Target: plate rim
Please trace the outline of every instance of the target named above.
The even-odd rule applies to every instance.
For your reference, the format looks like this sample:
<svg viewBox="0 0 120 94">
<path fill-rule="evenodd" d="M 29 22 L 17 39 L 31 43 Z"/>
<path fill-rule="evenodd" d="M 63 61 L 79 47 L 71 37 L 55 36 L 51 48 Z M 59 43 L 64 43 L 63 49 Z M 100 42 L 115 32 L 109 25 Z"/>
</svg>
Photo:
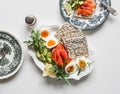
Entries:
<svg viewBox="0 0 120 94">
<path fill-rule="evenodd" d="M 21 59 L 20 63 L 14 71 L 8 74 L 1 77 L 0 75 L 0 80 L 3 80 L 13 76 L 14 75 L 18 72 L 21 67 L 23 63 L 24 56 L 23 51 L 24 53 L 23 48 L 23 46 L 21 42 L 19 41 L 17 37 L 9 32 L 8 32 L 5 30 L 0 30 L 0 32 L 8 34 L 14 38 L 18 43 L 21 49 L 22 54 L 21 55 Z"/>
<path fill-rule="evenodd" d="M 102 23 L 97 26 L 93 27 L 90 29 L 86 28 L 88 29 L 82 29 L 83 33 L 84 32 L 95 30 L 99 28 L 105 23 L 109 16 L 109 13 L 111 13 L 107 10 L 108 13 L 107 14 L 105 17 L 105 19 L 101 22 Z M 71 23 L 69 18 L 64 16 L 63 12 L 62 11 L 62 2 L 65 0 L 59 0 L 59 10 L 62 17 L 65 22 L 69 22 L 72 26 L 76 28 L 76 27 L 73 25 Z M 111 7 L 111 0 L 109 0 L 109 4 Z M 77 29 L 81 29 L 79 28 L 77 28 Z"/>
</svg>

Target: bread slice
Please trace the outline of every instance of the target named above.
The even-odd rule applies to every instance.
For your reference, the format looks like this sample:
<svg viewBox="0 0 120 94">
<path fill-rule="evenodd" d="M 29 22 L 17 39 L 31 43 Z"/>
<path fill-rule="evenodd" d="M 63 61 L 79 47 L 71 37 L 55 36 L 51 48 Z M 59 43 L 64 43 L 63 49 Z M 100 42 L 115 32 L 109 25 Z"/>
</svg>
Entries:
<svg viewBox="0 0 120 94">
<path fill-rule="evenodd" d="M 79 15 L 78 15 L 76 11 L 75 13 L 74 11 L 73 16 L 81 19 L 92 19 L 94 16 L 94 11 L 92 15 L 85 16 Z"/>
</svg>

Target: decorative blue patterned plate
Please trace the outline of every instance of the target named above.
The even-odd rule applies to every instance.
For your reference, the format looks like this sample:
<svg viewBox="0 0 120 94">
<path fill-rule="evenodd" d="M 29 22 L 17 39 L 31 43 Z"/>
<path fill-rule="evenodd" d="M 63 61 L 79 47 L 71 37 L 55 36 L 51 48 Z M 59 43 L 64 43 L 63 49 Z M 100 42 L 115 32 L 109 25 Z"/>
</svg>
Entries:
<svg viewBox="0 0 120 94">
<path fill-rule="evenodd" d="M 0 79 L 5 79 L 13 75 L 18 71 L 22 64 L 23 56 L 22 48 L 20 44 L 16 38 L 12 35 L 6 32 L 2 31 L 0 31 Z"/>
<path fill-rule="evenodd" d="M 60 8 L 60 12 L 63 18 L 66 22 L 68 22 L 75 27 L 75 28 L 80 29 L 83 31 L 87 31 L 96 29 L 100 26 L 105 22 L 109 15 L 109 11 L 97 0 L 95 0 L 95 1 L 97 5 L 97 6 L 92 18 L 84 19 L 73 16 L 73 14 L 67 15 L 66 11 L 65 11 L 63 3 L 67 1 L 68 0 L 60 0 L 59 3 Z M 106 4 L 111 5 L 111 1 L 109 0 L 103 0 Z"/>
</svg>

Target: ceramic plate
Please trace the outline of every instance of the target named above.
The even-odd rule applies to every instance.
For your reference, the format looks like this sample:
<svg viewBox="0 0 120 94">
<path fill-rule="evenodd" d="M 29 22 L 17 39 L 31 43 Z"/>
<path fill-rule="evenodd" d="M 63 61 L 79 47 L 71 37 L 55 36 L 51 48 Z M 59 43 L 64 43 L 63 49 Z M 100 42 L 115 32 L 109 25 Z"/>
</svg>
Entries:
<svg viewBox="0 0 120 94">
<path fill-rule="evenodd" d="M 67 15 L 65 10 L 63 6 L 63 3 L 67 1 L 65 0 L 60 0 L 59 4 L 60 8 L 60 12 L 63 18 L 66 22 L 68 22 L 75 27 L 75 28 L 80 29 L 83 31 L 88 31 L 96 29 L 104 23 L 108 17 L 109 13 L 105 7 L 101 4 L 100 3 L 98 0 L 95 0 L 95 1 L 97 5 L 96 9 L 92 18 L 86 19 L 78 18 L 74 16 L 72 15 L 74 14 Z M 107 5 L 111 5 L 111 1 L 109 0 L 103 0 Z"/>
<path fill-rule="evenodd" d="M 89 74 L 93 69 L 95 65 L 94 50 L 93 52 L 90 48 L 89 51 L 89 57 L 86 59 L 91 62 L 92 62 L 89 68 L 88 65 L 85 70 L 82 72 L 81 73 L 78 77 L 77 72 L 73 74 L 72 74 L 67 78 L 65 79 L 73 79 L 78 80 L 83 77 Z M 44 65 L 36 56 L 36 52 L 32 49 L 29 48 L 28 53 L 32 58 L 37 66 L 37 67 L 43 71 L 44 71 Z M 56 26 L 43 26 L 48 28 L 52 31 L 54 31 L 58 29 L 58 27 Z"/>
<path fill-rule="evenodd" d="M 0 31 L 0 54 L 2 51 L 4 47 L 5 51 L 5 55 L 4 57 L 0 59 L 0 79 L 4 79 L 9 77 L 13 75 L 18 71 L 22 64 L 23 56 L 22 48 L 20 44 L 16 38 L 12 35 L 6 32 L 2 31 Z"/>
</svg>

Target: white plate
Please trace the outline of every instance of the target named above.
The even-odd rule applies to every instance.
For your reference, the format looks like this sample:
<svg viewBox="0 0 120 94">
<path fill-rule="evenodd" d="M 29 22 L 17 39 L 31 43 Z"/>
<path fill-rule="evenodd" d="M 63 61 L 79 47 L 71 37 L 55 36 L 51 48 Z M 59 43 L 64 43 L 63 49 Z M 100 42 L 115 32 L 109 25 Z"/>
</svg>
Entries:
<svg viewBox="0 0 120 94">
<path fill-rule="evenodd" d="M 95 62 L 94 53 L 90 48 L 89 51 L 89 58 L 88 56 L 87 61 L 93 62 L 92 63 L 89 68 L 88 65 L 85 70 L 81 72 L 79 76 L 78 77 L 77 72 L 72 74 L 68 77 L 65 79 L 73 79 L 78 80 L 82 77 L 88 75 L 93 69 L 95 65 Z M 37 67 L 43 71 L 44 71 L 44 65 L 36 56 L 36 52 L 32 49 L 29 48 L 28 53 L 32 58 L 37 66 Z M 53 25 L 55 26 L 45 26 L 45 25 L 43 26 L 49 28 L 54 31 L 57 30 L 58 26 Z M 42 26 L 41 25 L 41 27 L 42 27 Z"/>
</svg>

